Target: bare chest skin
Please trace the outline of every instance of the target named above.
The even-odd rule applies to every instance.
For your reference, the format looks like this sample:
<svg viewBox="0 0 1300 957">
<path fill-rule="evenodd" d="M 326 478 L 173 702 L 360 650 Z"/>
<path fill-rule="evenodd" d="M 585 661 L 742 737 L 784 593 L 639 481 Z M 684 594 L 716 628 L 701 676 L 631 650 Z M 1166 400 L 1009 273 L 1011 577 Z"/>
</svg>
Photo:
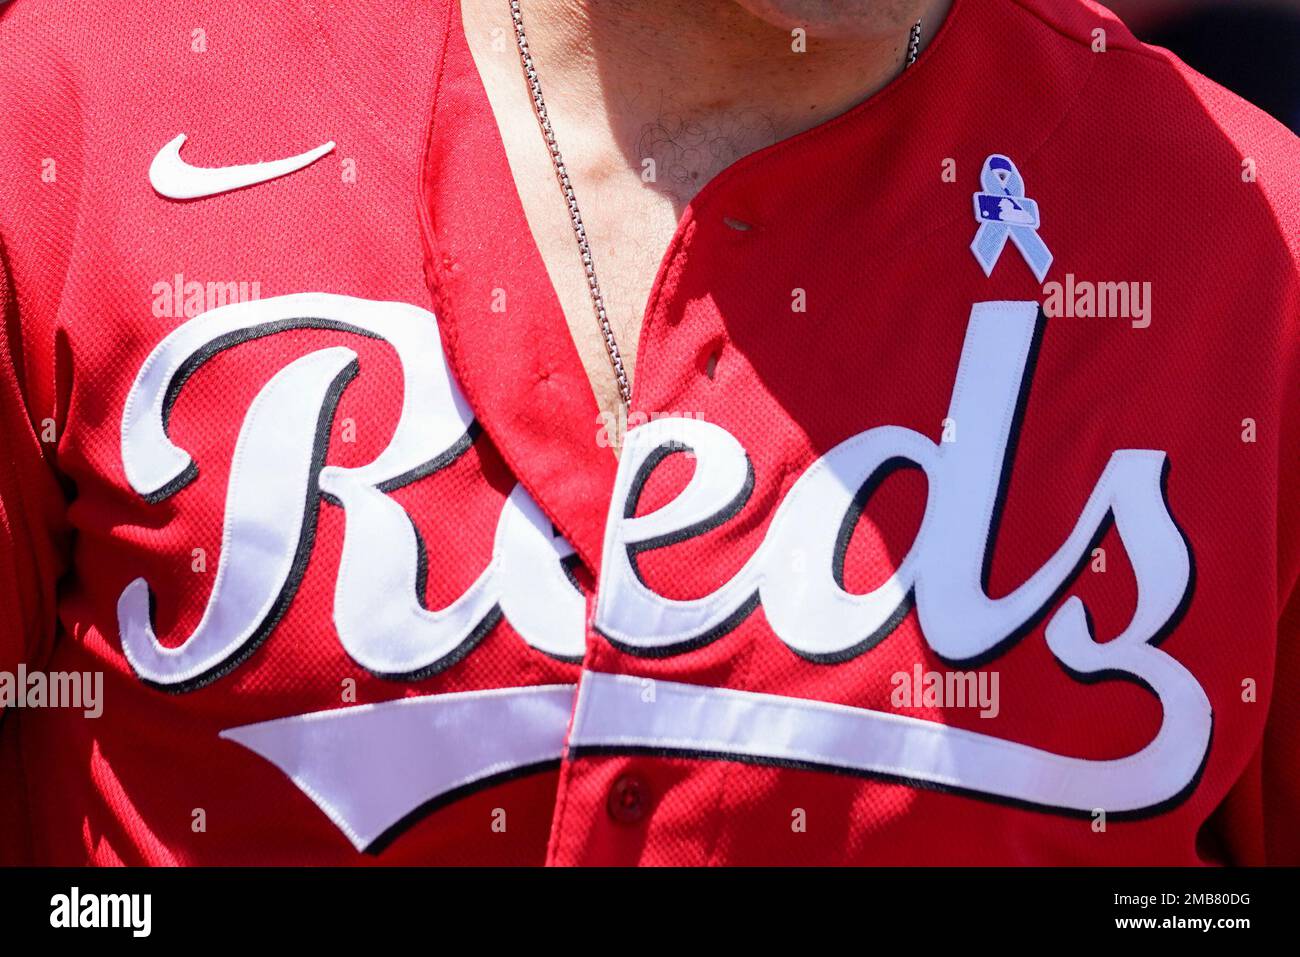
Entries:
<svg viewBox="0 0 1300 957">
<path fill-rule="evenodd" d="M 590 34 L 574 27 L 570 16 L 539 1 L 521 4 L 530 48 L 560 152 L 575 191 L 607 313 L 634 394 L 642 322 L 662 260 L 687 205 L 712 178 L 739 159 L 839 114 L 872 93 L 901 70 L 906 28 L 870 44 L 814 45 L 806 55 L 792 50 L 789 33 L 761 26 L 735 2 L 717 3 L 702 9 L 715 19 L 691 47 L 683 38 L 623 17 L 589 22 Z M 608 434 L 620 444 L 608 422 L 624 423 L 618 386 L 595 313 L 569 211 L 539 126 L 521 65 L 509 3 L 504 0 L 466 0 L 459 5 L 467 41 L 494 115 L 527 222 L 547 271 L 602 417 L 593 414 L 592 441 Z M 726 70 L 716 69 L 718 38 L 747 31 L 744 60 Z M 686 55 L 669 64 L 666 58 L 685 49 Z"/>
<path fill-rule="evenodd" d="M 547 84 L 546 59 L 535 45 L 533 51 L 552 123 L 576 193 L 608 315 L 631 383 L 635 384 L 638 344 L 646 308 L 662 259 L 687 204 L 711 178 L 735 160 L 780 138 L 775 125 L 758 110 L 734 110 L 689 117 L 675 109 L 671 95 L 657 90 L 629 90 L 621 92 L 617 118 L 604 104 L 582 103 L 552 92 L 559 84 Z M 495 116 L 525 215 L 565 316 L 565 320 L 601 412 L 613 414 L 604 421 L 621 422 L 619 391 L 594 312 L 571 221 L 534 113 L 520 65 L 507 3 L 463 4 L 463 18 L 468 42 Z M 592 437 L 595 442 L 602 424 L 593 416 Z"/>
<path fill-rule="evenodd" d="M 546 150 L 523 78 L 507 5 L 503 4 L 465 4 L 464 16 L 467 38 L 497 122 L 524 213 L 561 306 L 570 333 L 602 412 L 616 412 L 622 403 L 595 315 L 568 210 Z M 554 104 L 547 102 L 559 144 L 574 185 L 610 321 L 629 377 L 634 383 L 637 347 L 644 309 L 662 255 L 676 227 L 678 214 L 671 200 L 644 187 L 637 170 L 631 169 L 609 134 L 576 122 L 581 118 L 565 116 L 558 96 Z M 600 425 L 593 416 L 592 438 L 595 442 Z M 546 92 L 545 65 L 537 63 Z"/>
</svg>

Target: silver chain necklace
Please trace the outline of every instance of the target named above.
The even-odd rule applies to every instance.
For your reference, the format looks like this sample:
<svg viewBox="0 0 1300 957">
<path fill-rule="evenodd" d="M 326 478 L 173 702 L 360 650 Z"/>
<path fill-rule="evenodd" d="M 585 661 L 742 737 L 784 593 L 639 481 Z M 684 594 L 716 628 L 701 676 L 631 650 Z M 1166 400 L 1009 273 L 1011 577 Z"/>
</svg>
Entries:
<svg viewBox="0 0 1300 957">
<path fill-rule="evenodd" d="M 585 271 L 593 309 L 617 383 L 622 403 L 626 412 L 631 403 L 631 390 L 619 347 L 610 323 L 594 266 L 593 258 L 575 193 L 546 108 L 539 77 L 530 52 L 518 0 L 510 0 L 511 13 L 523 70 L 530 89 L 535 114 L 549 152 L 555 173 L 568 207 L 571 223 Z M 921 23 L 919 19 L 911 29 L 904 70 L 913 65 L 919 53 Z"/>
</svg>

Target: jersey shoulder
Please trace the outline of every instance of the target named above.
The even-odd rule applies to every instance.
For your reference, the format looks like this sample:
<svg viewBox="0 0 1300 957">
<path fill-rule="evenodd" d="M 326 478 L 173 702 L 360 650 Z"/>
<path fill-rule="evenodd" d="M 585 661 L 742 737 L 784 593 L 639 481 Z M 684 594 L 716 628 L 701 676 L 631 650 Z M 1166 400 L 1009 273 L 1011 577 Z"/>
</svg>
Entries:
<svg viewBox="0 0 1300 957">
<path fill-rule="evenodd" d="M 1294 271 L 1300 268 L 1300 153 L 1300 138 L 1271 116 L 1183 63 L 1173 52 L 1140 42 L 1113 12 L 1092 0 L 1003 0 L 1047 27 L 1065 43 L 1095 58 L 1087 83 L 1078 91 L 1069 122 L 1087 125 L 1112 153 L 1122 151 L 1136 155 L 1147 172 L 1144 181 L 1128 185 L 1164 191 L 1175 204 L 1181 196 L 1192 199 L 1203 207 L 1207 219 L 1227 217 L 1234 227 L 1222 233 L 1239 243 L 1244 232 L 1282 252 Z"/>
</svg>

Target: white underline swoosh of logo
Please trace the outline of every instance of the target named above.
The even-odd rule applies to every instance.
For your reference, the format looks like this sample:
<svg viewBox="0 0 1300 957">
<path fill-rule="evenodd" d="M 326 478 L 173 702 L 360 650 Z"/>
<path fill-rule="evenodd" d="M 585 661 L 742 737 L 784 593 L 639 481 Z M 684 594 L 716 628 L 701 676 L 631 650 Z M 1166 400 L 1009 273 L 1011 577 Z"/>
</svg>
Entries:
<svg viewBox="0 0 1300 957">
<path fill-rule="evenodd" d="M 956 791 L 985 800 L 1007 800 L 1044 811 L 1088 816 L 1103 808 L 1110 816 L 1147 817 L 1180 803 L 1197 784 L 1210 744 L 1214 718 L 1209 700 L 1193 675 L 1161 650 L 1135 642 L 1121 650 L 1136 670 L 1126 672 L 1151 690 L 1162 706 L 1163 720 L 1154 738 L 1130 755 L 1100 759 L 1075 757 L 920 717 L 778 695 L 654 679 L 655 707 L 645 707 L 645 678 L 584 670 L 567 743 L 570 758 L 592 749 L 627 754 L 646 749 L 656 753 L 845 772 Z M 1075 597 L 1065 607 L 1079 624 L 1085 611 Z"/>
<path fill-rule="evenodd" d="M 438 694 L 308 713 L 225 729 L 219 736 L 242 745 L 279 768 L 332 820 L 358 850 L 373 850 L 410 824 L 412 813 L 445 795 L 560 761 L 575 694 L 574 685 L 548 685 Z"/>
<path fill-rule="evenodd" d="M 184 200 L 211 196 L 278 178 L 306 167 L 334 149 L 335 143 L 331 141 L 299 155 L 273 161 L 213 168 L 192 167 L 180 157 L 180 150 L 186 140 L 186 134 L 181 133 L 162 147 L 151 163 L 149 171 L 150 182 L 157 193 L 171 199 Z"/>
</svg>

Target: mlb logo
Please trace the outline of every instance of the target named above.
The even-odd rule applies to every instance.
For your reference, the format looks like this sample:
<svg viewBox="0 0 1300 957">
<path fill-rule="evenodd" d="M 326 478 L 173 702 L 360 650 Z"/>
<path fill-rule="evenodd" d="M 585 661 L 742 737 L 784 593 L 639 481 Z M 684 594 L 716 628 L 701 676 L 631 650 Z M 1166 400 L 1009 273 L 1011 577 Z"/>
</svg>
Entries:
<svg viewBox="0 0 1300 957">
<path fill-rule="evenodd" d="M 1036 230 L 1040 224 L 1037 202 L 1032 200 L 988 193 L 976 193 L 974 197 L 976 219 L 982 223 L 988 222 L 1028 227 Z"/>
</svg>

